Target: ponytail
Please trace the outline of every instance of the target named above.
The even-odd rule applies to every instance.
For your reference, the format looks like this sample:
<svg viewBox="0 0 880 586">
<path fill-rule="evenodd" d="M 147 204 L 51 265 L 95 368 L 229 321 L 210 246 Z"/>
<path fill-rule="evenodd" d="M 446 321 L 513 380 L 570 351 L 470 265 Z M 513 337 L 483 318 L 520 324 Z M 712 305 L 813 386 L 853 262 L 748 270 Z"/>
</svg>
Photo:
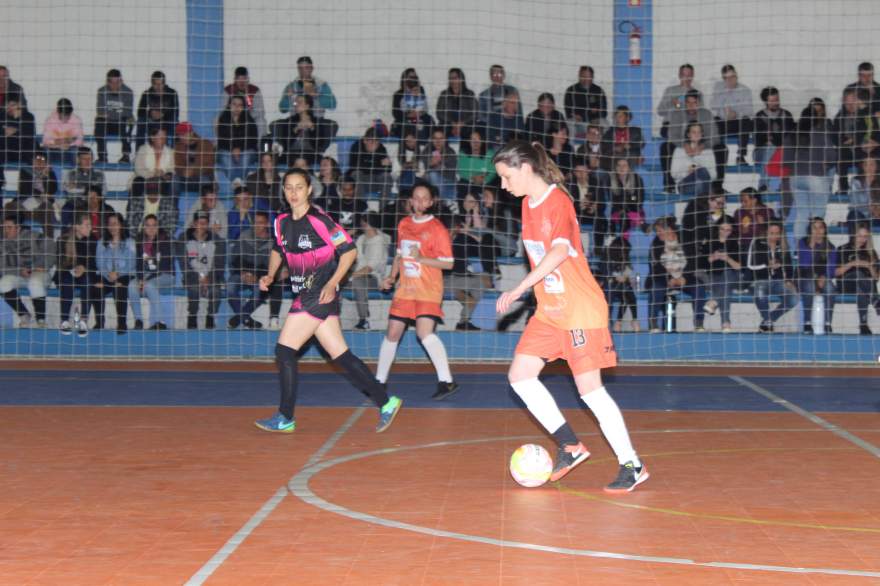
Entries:
<svg viewBox="0 0 880 586">
<path fill-rule="evenodd" d="M 538 142 L 529 142 L 522 140 L 516 139 L 508 142 L 493 156 L 493 164 L 502 163 L 510 167 L 520 169 L 523 163 L 528 163 L 532 168 L 534 173 L 549 185 L 554 184 L 573 200 L 565 185 L 565 176 L 555 162 L 550 158 L 542 144 Z"/>
</svg>

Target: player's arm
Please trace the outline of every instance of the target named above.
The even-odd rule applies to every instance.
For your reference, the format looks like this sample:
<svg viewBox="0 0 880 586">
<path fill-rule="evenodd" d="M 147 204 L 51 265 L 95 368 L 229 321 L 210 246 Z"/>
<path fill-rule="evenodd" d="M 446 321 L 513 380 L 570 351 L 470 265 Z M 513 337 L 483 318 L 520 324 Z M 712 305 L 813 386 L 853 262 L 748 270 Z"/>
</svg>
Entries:
<svg viewBox="0 0 880 586">
<path fill-rule="evenodd" d="M 351 248 L 339 256 L 338 265 L 336 270 L 322 289 L 320 294 L 319 301 L 320 304 L 328 303 L 335 298 L 338 285 L 347 274 L 357 258 L 357 252 L 356 248 Z"/>
<path fill-rule="evenodd" d="M 454 262 L 453 260 L 442 260 L 439 258 L 430 258 L 421 256 L 419 251 L 417 250 L 413 252 L 413 259 L 425 266 L 437 268 L 443 270 L 448 270 L 452 269 Z"/>
<path fill-rule="evenodd" d="M 397 280 L 399 274 L 400 264 L 400 254 L 396 254 L 393 259 L 390 274 L 385 278 L 381 284 L 381 290 L 387 290 L 391 288 Z"/>
<path fill-rule="evenodd" d="M 276 250 L 273 249 L 270 254 L 269 267 L 266 275 L 262 276 L 259 280 L 259 287 L 261 291 L 268 291 L 275 279 L 278 271 L 281 266 L 283 260 L 280 253 Z"/>
<path fill-rule="evenodd" d="M 563 242 L 556 242 L 540 262 L 517 286 L 510 290 L 501 294 L 496 303 L 496 311 L 499 313 L 505 313 L 509 308 L 512 303 L 518 299 L 527 291 L 542 280 L 562 264 L 569 256 L 570 244 Z"/>
</svg>

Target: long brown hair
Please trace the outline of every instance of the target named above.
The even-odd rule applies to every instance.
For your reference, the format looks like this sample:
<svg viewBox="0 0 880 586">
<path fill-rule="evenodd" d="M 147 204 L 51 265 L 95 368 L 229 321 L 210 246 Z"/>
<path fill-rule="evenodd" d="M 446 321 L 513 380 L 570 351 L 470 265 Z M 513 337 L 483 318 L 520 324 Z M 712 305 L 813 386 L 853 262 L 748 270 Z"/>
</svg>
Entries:
<svg viewBox="0 0 880 586">
<path fill-rule="evenodd" d="M 571 195 L 568 191 L 565 184 L 565 176 L 556 164 L 548 155 L 542 144 L 538 142 L 529 143 L 523 140 L 515 139 L 506 143 L 493 157 L 493 164 L 503 163 L 509 167 L 519 169 L 524 163 L 528 163 L 536 174 L 549 185 L 554 184 L 572 199 Z"/>
</svg>

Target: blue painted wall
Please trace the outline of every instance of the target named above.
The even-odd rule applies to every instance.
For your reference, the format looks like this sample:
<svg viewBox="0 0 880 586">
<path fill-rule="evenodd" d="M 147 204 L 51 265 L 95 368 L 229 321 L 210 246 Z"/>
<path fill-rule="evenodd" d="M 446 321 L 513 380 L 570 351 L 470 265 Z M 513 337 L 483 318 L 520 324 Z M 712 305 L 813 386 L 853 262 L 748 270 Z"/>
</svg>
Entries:
<svg viewBox="0 0 880 586">
<path fill-rule="evenodd" d="M 224 75 L 224 51 L 223 0 L 186 0 L 186 13 L 188 84 L 188 118 L 200 135 L 207 138 L 214 139 L 213 123 L 221 103 Z"/>
</svg>

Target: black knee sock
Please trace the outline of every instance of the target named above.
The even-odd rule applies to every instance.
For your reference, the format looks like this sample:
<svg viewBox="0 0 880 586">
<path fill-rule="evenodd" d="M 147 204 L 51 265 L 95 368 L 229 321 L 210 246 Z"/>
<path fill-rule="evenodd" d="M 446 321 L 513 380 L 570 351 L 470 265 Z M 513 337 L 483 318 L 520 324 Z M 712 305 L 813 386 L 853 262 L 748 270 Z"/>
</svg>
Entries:
<svg viewBox="0 0 880 586">
<path fill-rule="evenodd" d="M 568 423 L 566 422 L 558 429 L 552 433 L 552 435 L 558 446 L 561 448 L 567 445 L 575 445 L 579 443 L 577 437 Z"/>
<path fill-rule="evenodd" d="M 354 386 L 370 397 L 373 402 L 380 408 L 388 401 L 388 396 L 383 387 L 374 377 L 368 367 L 364 364 L 362 360 L 353 354 L 349 349 L 332 361 L 340 367 L 348 380 Z"/>
<path fill-rule="evenodd" d="M 37 320 L 45 320 L 46 314 L 46 301 L 45 297 L 36 297 L 31 299 L 34 306 L 35 316 Z"/>
<path fill-rule="evenodd" d="M 13 289 L 3 294 L 3 296 L 8 305 L 19 315 L 25 314 L 26 310 L 16 290 Z"/>
<path fill-rule="evenodd" d="M 294 349 L 280 344 L 276 344 L 275 353 L 279 371 L 281 394 L 279 411 L 289 419 L 293 419 L 293 414 L 297 396 L 298 378 L 298 352 Z"/>
</svg>

